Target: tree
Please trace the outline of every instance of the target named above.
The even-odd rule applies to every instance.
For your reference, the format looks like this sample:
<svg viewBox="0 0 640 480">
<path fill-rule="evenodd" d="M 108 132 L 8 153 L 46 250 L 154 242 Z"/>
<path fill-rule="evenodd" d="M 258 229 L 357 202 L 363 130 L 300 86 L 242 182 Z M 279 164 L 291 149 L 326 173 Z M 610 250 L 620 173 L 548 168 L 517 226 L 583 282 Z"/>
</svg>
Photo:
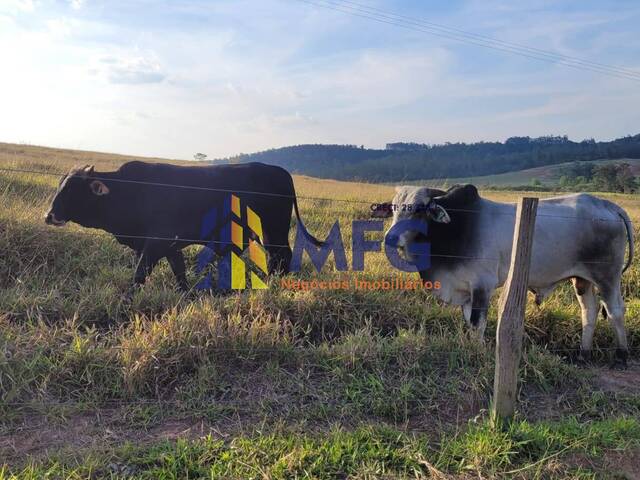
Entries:
<svg viewBox="0 0 640 480">
<path fill-rule="evenodd" d="M 594 164 L 588 162 L 584 162 L 574 161 L 573 163 L 561 169 L 562 175 L 566 176 L 570 180 L 574 180 L 578 177 L 583 177 L 590 180 L 593 175 Z"/>
<path fill-rule="evenodd" d="M 632 171 L 631 166 L 627 163 L 623 163 L 618 165 L 617 173 L 616 178 L 618 186 L 621 191 L 625 193 L 632 193 L 638 188 L 638 184 Z"/>
<path fill-rule="evenodd" d="M 599 165 L 594 168 L 593 182 L 597 190 L 604 191 L 618 191 L 617 174 L 617 167 L 613 164 L 606 164 L 602 165 Z"/>
<path fill-rule="evenodd" d="M 629 193 L 634 191 L 638 188 L 638 184 L 632 171 L 631 166 L 627 163 L 619 164 L 607 164 L 598 166 L 594 168 L 593 182 L 597 189 L 604 191 L 608 191 L 625 193 Z"/>
<path fill-rule="evenodd" d="M 194 160 L 199 161 L 204 161 L 207 159 L 207 155 L 203 153 L 198 153 L 194 154 Z"/>
</svg>

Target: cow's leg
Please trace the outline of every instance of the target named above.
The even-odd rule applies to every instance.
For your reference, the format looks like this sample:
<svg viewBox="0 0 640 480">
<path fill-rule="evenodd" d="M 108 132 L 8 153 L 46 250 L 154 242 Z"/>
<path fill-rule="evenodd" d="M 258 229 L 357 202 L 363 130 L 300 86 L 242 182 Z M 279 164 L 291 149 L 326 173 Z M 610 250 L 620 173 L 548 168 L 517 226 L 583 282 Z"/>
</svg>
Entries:
<svg viewBox="0 0 640 480">
<path fill-rule="evenodd" d="M 220 252 L 220 248 L 215 243 L 209 243 L 208 245 L 202 248 L 196 257 L 196 273 L 202 276 L 203 271 L 207 270 L 207 267 L 214 264 L 222 255 Z M 209 270 L 208 274 L 206 271 L 204 277 L 200 279 L 195 288 L 199 290 L 204 290 L 206 289 L 215 290 L 214 279 L 212 274 Z"/>
<path fill-rule="evenodd" d="M 167 259 L 174 274 L 178 283 L 179 288 L 184 292 L 188 291 L 188 285 L 185 272 L 186 268 L 185 265 L 184 256 L 181 250 L 177 250 L 172 252 L 167 255 Z"/>
<path fill-rule="evenodd" d="M 140 251 L 136 251 L 136 268 L 134 276 L 134 280 L 125 295 L 126 300 L 131 301 L 136 290 L 144 284 L 148 275 L 149 275 L 159 260 L 160 258 L 152 257 L 146 248 Z"/>
<path fill-rule="evenodd" d="M 471 301 L 469 301 L 462 305 L 461 309 L 465 320 L 465 322 L 469 328 L 471 327 L 470 320 L 472 308 L 471 303 Z"/>
<path fill-rule="evenodd" d="M 267 247 L 268 255 L 268 274 L 287 274 L 290 270 L 290 264 L 292 256 L 292 251 L 290 247 L 283 247 L 280 246 L 276 247 Z"/>
<path fill-rule="evenodd" d="M 577 298 L 581 308 L 582 332 L 580 358 L 585 361 L 590 361 L 592 346 L 598 311 L 598 306 L 593 283 L 581 278 L 573 278 L 572 281 Z"/>
<path fill-rule="evenodd" d="M 144 284 L 147 278 L 151 273 L 153 269 L 160 259 L 153 255 L 152 255 L 149 249 L 145 248 L 138 255 L 137 265 L 134 277 L 134 286 L 138 286 Z"/>
<path fill-rule="evenodd" d="M 487 314 L 492 291 L 489 289 L 481 287 L 477 287 L 472 290 L 470 301 L 463 305 L 463 312 L 466 322 L 479 340 L 484 342 L 484 333 L 486 328 L 487 318 Z"/>
<path fill-rule="evenodd" d="M 608 287 L 599 288 L 605 309 L 616 336 L 617 342 L 617 348 L 615 354 L 613 365 L 615 367 L 627 368 L 628 346 L 624 324 L 625 304 L 620 289 L 620 285 L 617 281 L 613 287 Z"/>
</svg>

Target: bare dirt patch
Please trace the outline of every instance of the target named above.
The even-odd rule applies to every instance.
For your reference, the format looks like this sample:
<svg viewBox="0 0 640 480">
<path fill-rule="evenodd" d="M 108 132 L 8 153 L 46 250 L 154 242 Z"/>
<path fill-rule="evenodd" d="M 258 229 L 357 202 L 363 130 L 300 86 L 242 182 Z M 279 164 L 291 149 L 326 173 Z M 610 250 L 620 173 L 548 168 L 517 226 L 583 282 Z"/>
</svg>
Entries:
<svg viewBox="0 0 640 480">
<path fill-rule="evenodd" d="M 621 478 L 632 480 L 640 480 L 640 449 L 636 448 L 622 452 L 611 452 L 606 455 L 604 463 L 607 471 L 613 473 L 614 479 L 617 474 Z"/>
<path fill-rule="evenodd" d="M 124 424 L 122 412 L 116 411 L 107 412 L 103 410 L 97 413 L 68 416 L 63 422 L 50 422 L 44 419 L 32 421 L 7 433 L 0 433 L 0 457 L 12 463 L 22 464 L 32 459 L 36 459 L 46 457 L 53 453 L 77 452 L 83 450 L 102 450 L 129 442 L 144 444 L 181 438 L 195 439 L 209 435 L 219 438 L 225 438 L 229 434 L 224 432 L 238 432 L 238 426 L 229 421 L 214 425 L 198 419 L 170 419 L 160 422 L 148 429 L 139 427 L 133 428 Z"/>
<path fill-rule="evenodd" d="M 595 375 L 594 379 L 596 386 L 606 392 L 640 395 L 640 362 L 630 362 L 627 370 L 614 370 L 604 367 L 592 369 Z"/>
</svg>

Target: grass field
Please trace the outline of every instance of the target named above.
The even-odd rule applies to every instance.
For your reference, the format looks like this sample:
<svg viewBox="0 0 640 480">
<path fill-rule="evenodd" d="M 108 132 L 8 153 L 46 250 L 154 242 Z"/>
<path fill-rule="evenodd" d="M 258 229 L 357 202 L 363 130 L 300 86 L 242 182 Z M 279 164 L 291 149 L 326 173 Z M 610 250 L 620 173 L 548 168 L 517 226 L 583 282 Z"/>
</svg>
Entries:
<svg viewBox="0 0 640 480">
<path fill-rule="evenodd" d="M 598 319 L 594 365 L 578 367 L 567 360 L 580 338 L 579 308 L 569 285 L 560 288 L 540 307 L 528 305 L 517 419 L 506 430 L 491 430 L 487 421 L 494 366 L 495 298 L 485 345 L 479 345 L 466 332 L 458 310 L 437 304 L 427 292 L 342 290 L 338 291 L 294 291 L 283 288 L 277 278 L 270 279 L 270 289 L 223 296 L 178 293 L 168 265 L 161 263 L 143 289 L 129 302 L 125 295 L 132 279 L 132 254 L 105 233 L 70 225 L 62 229 L 44 226 L 43 215 L 58 182 L 57 176 L 0 171 L 0 478 L 269 478 L 639 478 L 640 466 L 640 262 L 637 257 L 623 279 L 632 362 L 627 372 L 610 371 L 607 365 L 614 342 L 610 326 Z M 369 217 L 369 202 L 389 201 L 393 187 L 294 177 L 307 229 L 322 238 L 336 219 L 340 219 L 346 245 L 350 244 L 350 220 Z M 0 167 L 55 172 L 91 162 L 99 170 L 112 170 L 129 157 L 0 144 Z M 382 255 L 368 254 L 365 278 L 391 278 L 395 275 Z M 625 208 L 635 222 L 636 239 L 640 238 L 640 197 L 603 194 Z M 514 202 L 523 192 L 485 192 L 489 198 Z M 327 267 L 322 279 L 350 276 Z M 310 264 L 295 278 L 317 278 Z M 310 199 L 302 197 L 357 200 L 364 203 Z M 191 266 L 198 248 L 187 250 Z M 198 281 L 191 271 L 189 283 Z"/>
</svg>

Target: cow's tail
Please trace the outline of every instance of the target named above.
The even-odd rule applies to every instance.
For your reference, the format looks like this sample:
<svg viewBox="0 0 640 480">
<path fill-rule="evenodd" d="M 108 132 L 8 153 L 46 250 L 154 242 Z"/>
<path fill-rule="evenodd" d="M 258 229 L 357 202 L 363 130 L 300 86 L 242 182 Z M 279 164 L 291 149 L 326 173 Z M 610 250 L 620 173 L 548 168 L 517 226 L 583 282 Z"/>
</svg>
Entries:
<svg viewBox="0 0 640 480">
<path fill-rule="evenodd" d="M 622 270 L 622 274 L 629 268 L 633 260 L 634 252 L 634 248 L 633 229 L 631 221 L 626 211 L 614 203 L 610 203 L 611 208 L 624 222 L 627 235 L 629 250 L 628 258 L 626 263 Z M 603 304 L 601 310 L 603 318 L 608 318 L 607 310 Z"/>
<path fill-rule="evenodd" d="M 321 241 L 316 238 L 308 232 L 302 221 L 299 210 L 295 188 L 292 177 L 289 175 L 290 180 L 291 184 L 291 190 L 293 194 L 293 204 L 298 226 L 301 230 L 305 237 L 309 240 L 315 245 L 319 247 L 324 246 L 326 242 Z"/>
<path fill-rule="evenodd" d="M 625 225 L 626 230 L 629 249 L 628 259 L 622 271 L 624 273 L 630 266 L 632 262 L 634 254 L 634 248 L 633 229 L 631 221 L 626 211 L 614 203 L 615 211 L 622 219 Z"/>
</svg>

